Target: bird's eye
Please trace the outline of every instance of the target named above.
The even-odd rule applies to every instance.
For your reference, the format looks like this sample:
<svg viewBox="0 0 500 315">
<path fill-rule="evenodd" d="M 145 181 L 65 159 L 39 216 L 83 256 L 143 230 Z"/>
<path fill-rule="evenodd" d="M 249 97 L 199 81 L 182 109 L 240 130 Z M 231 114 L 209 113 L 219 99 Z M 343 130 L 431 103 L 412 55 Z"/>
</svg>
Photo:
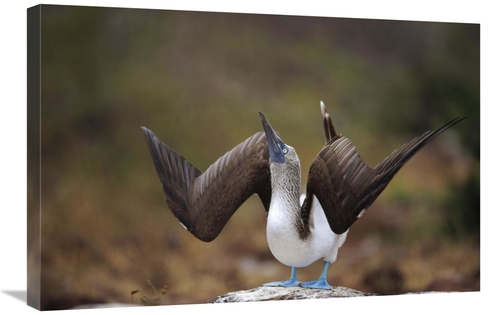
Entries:
<svg viewBox="0 0 500 315">
<path fill-rule="evenodd" d="M 287 154 L 288 150 L 285 148 L 281 151 L 285 154 Z"/>
</svg>

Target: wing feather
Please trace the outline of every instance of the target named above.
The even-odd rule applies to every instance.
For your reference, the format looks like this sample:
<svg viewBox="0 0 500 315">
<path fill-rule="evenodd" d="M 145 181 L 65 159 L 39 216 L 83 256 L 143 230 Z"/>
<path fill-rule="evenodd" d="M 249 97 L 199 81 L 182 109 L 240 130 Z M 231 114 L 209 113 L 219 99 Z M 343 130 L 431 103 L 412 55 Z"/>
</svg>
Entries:
<svg viewBox="0 0 500 315">
<path fill-rule="evenodd" d="M 367 209 L 383 191 L 395 175 L 417 152 L 438 135 L 465 118 L 459 117 L 443 125 L 434 131 L 429 131 L 405 144 L 393 152 L 374 168 L 369 167 L 358 154 L 355 147 L 350 140 L 341 135 L 334 135 L 318 154 L 310 167 L 306 191 L 306 200 L 312 198 L 313 194 L 317 197 L 324 211 L 332 231 L 337 234 L 343 234 L 357 220 L 361 211 Z M 307 208 L 302 211 L 307 213 Z M 310 204 L 305 201 L 305 205 Z"/>
<path fill-rule="evenodd" d="M 210 241 L 216 238 L 235 211 L 253 194 L 257 193 L 261 199 L 266 211 L 268 211 L 271 197 L 271 190 L 269 166 L 269 157 L 266 138 L 263 132 L 256 133 L 222 156 L 203 173 L 181 155 L 157 138 L 151 130 L 142 127 L 154 166 L 163 188 L 165 200 L 175 217 L 196 237 L 204 241 Z"/>
</svg>

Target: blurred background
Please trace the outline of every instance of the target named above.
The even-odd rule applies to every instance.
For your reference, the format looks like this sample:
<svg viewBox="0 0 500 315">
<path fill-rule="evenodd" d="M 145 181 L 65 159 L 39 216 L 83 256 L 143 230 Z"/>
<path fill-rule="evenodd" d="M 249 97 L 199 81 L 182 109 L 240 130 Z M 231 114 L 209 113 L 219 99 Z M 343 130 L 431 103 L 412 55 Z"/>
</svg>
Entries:
<svg viewBox="0 0 500 315">
<path fill-rule="evenodd" d="M 183 229 L 169 211 L 139 126 L 145 126 L 201 170 L 261 128 L 258 110 L 263 111 L 285 142 L 295 147 L 301 159 L 304 186 L 310 164 L 324 143 L 319 102 L 324 101 L 338 132 L 350 138 L 369 166 L 374 166 L 405 142 L 458 116 L 469 116 L 419 152 L 398 174 L 361 220 L 356 222 L 329 273 L 329 283 L 383 295 L 417 291 L 478 291 L 480 287 L 479 215 L 480 105 L 480 28 L 478 24 L 369 20 L 356 19 L 59 6 L 42 6 L 42 128 L 41 309 L 63 309 L 90 303 L 131 303 L 143 305 L 201 303 L 228 292 L 253 288 L 265 282 L 288 279 L 291 269 L 277 262 L 269 251 L 265 234 L 266 215 L 258 197 L 251 197 L 233 217 L 218 238 L 210 243 L 202 243 Z M 321 260 L 297 272 L 300 281 L 316 279 L 322 270 Z M 29 219 L 37 214 L 36 204 L 28 203 Z M 35 263 L 33 252 L 28 254 L 28 268 Z M 28 134 L 28 145 L 38 137 Z"/>
</svg>

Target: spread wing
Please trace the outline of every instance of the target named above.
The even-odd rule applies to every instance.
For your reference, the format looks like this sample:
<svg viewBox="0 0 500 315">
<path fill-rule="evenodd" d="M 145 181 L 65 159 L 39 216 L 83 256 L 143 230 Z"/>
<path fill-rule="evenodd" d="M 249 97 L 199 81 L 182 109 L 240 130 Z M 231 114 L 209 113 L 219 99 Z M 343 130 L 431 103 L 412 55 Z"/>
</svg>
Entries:
<svg viewBox="0 0 500 315">
<path fill-rule="evenodd" d="M 232 215 L 252 194 L 257 193 L 261 199 L 266 211 L 268 211 L 271 197 L 271 187 L 269 165 L 269 156 L 266 137 L 263 132 L 258 132 L 221 157 L 203 173 L 182 156 L 157 138 L 149 129 L 142 127 L 155 169 L 162 185 L 166 202 L 174 215 L 194 236 L 204 241 L 211 241 L 217 237 Z"/>
<path fill-rule="evenodd" d="M 362 210 L 367 209 L 383 191 L 398 171 L 423 147 L 438 135 L 466 117 L 459 117 L 445 124 L 434 131 L 429 131 L 418 137 L 396 150 L 374 168 L 367 166 L 350 140 L 343 136 L 335 134 L 319 153 L 310 168 L 307 185 L 305 208 L 309 206 L 313 194 L 317 197 L 324 211 L 332 231 L 337 234 L 342 234 L 357 220 Z M 325 127 L 325 133 L 330 129 Z"/>
</svg>

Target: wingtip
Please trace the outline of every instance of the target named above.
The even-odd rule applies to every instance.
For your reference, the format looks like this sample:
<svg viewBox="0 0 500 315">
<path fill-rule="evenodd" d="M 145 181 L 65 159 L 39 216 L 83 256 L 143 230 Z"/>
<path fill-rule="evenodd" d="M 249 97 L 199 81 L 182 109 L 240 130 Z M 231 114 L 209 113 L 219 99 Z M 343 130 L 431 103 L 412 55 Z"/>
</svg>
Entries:
<svg viewBox="0 0 500 315">
<path fill-rule="evenodd" d="M 466 116 L 460 116 L 453 119 L 439 128 L 438 129 L 438 130 L 442 129 L 442 131 L 444 131 L 449 128 L 460 122 L 465 119 L 469 117 Z"/>
<path fill-rule="evenodd" d="M 321 111 L 323 118 L 329 118 L 330 116 L 327 111 L 326 107 L 323 101 L 320 101 L 320 105 Z"/>
<path fill-rule="evenodd" d="M 323 117 L 324 116 L 327 114 L 326 107 L 323 101 L 321 99 L 320 104 L 320 106 Z"/>
<path fill-rule="evenodd" d="M 150 130 L 146 127 L 145 126 L 141 126 L 141 130 L 142 130 L 144 134 L 148 134 L 152 133 L 151 130 Z"/>
</svg>

